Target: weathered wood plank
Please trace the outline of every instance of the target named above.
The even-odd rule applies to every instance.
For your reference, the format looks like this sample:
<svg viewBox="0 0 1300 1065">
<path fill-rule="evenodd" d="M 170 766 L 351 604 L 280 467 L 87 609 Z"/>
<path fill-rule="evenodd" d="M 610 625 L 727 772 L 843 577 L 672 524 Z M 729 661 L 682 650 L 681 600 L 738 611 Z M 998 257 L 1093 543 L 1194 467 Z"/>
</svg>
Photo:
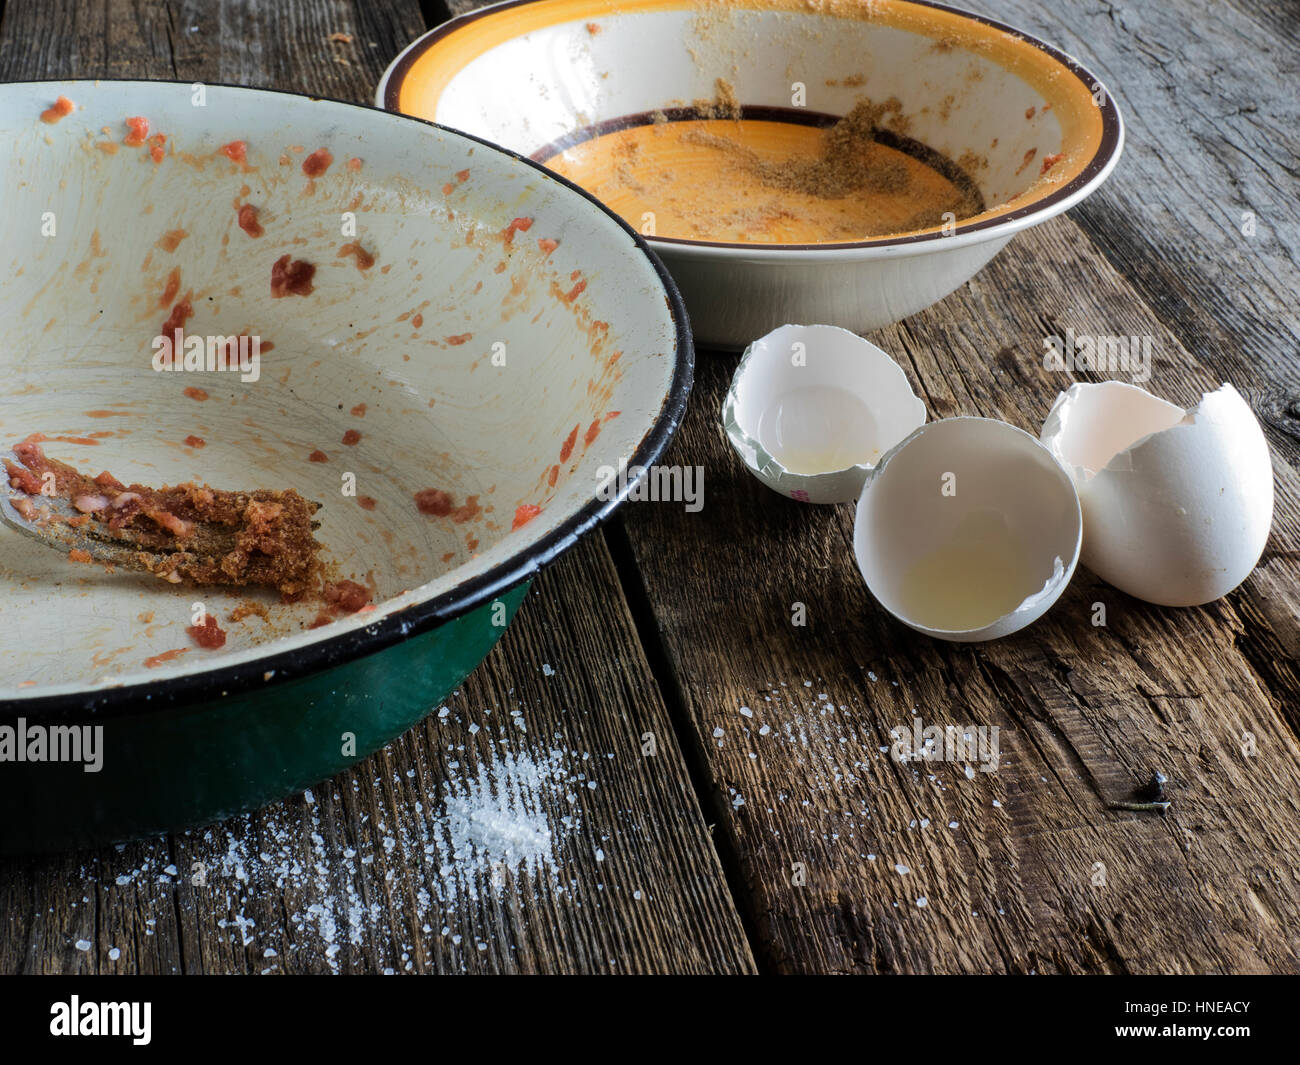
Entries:
<svg viewBox="0 0 1300 1065">
<path fill-rule="evenodd" d="M 89 854 L 7 860 L 0 868 L 0 972 L 515 972 L 747 971 L 752 965 L 668 722 L 636 642 L 609 562 L 599 547 L 578 549 L 540 579 L 499 648 L 440 712 L 374 757 L 309 794 L 220 826 Z M 522 853 L 533 853 L 536 833 L 550 833 L 549 857 L 529 871 L 516 871 L 490 833 L 470 859 L 449 853 L 449 816 L 462 809 L 500 815 Z M 517 805 L 489 801 L 473 787 L 479 773 L 496 788 L 519 793 Z M 647 733 L 655 737 L 655 755 L 641 754 Z"/>
<path fill-rule="evenodd" d="M 681 757 L 602 539 L 595 535 L 541 577 L 497 650 L 437 715 L 371 759 L 302 797 L 210 829 L 88 854 L 5 861 L 0 867 L 0 972 L 750 971 L 754 965 Z M 335 0 L 279 4 L 8 1 L 0 29 L 0 77 L 153 76 L 271 86 L 365 100 L 387 61 L 424 27 L 414 1 L 375 5 Z M 509 840 L 517 853 L 541 856 L 523 872 L 504 847 Z"/>
<path fill-rule="evenodd" d="M 724 441 L 716 415 L 735 359 L 703 356 L 691 413 L 668 461 L 706 467 L 706 508 L 696 516 L 669 504 L 635 506 L 623 518 L 628 554 L 644 583 L 642 632 L 660 631 L 679 718 L 690 725 L 732 876 L 747 887 L 760 962 L 782 971 L 1297 971 L 1300 967 L 1300 835 L 1293 817 L 1299 788 L 1300 502 L 1296 288 L 1294 183 L 1289 176 L 1297 103 L 1282 74 L 1295 64 L 1273 52 L 1247 58 L 1240 14 L 1200 2 L 1054 12 L 1026 0 L 988 0 L 983 9 L 1065 44 L 1113 85 L 1131 125 L 1128 157 L 1110 184 L 1073 216 L 1022 235 L 970 284 L 934 308 L 872 338 L 899 357 L 935 418 L 964 412 L 1000 417 L 1036 433 L 1055 394 L 1074 378 L 1042 368 L 1043 337 L 1064 331 L 1155 337 L 1154 391 L 1185 403 L 1226 379 L 1238 385 L 1260 411 L 1275 456 L 1278 496 L 1274 533 L 1258 572 L 1226 600 L 1198 610 L 1161 610 L 1125 597 L 1082 570 L 1049 616 L 1022 634 L 985 646 L 950 646 L 919 638 L 886 617 L 871 600 L 851 559 L 852 508 L 813 508 L 783 501 L 751 479 Z M 1000 727 L 1001 767 L 967 779 L 964 764 L 899 765 L 887 755 L 892 727 L 909 725 L 916 713 L 924 723 Z M 1174 807 L 1165 818 L 1108 809 L 1157 768 L 1173 778 Z M 1259 237 L 1239 233 L 1237 204 L 1259 211 Z M 1107 626 L 1091 625 L 1092 603 L 1107 604 Z M 807 604 L 807 627 L 790 624 L 795 602 Z M 1225 116 L 1242 97 L 1258 109 Z"/>
</svg>

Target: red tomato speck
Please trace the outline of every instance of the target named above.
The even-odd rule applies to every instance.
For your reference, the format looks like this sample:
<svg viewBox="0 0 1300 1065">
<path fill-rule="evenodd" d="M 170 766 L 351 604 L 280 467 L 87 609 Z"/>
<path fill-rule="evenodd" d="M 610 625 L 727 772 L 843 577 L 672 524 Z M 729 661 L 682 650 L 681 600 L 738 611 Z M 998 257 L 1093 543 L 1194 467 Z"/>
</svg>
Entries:
<svg viewBox="0 0 1300 1065">
<path fill-rule="evenodd" d="M 159 306 L 166 306 L 171 303 L 179 289 L 181 280 L 179 267 L 175 267 L 169 273 L 165 287 L 159 301 Z"/>
<path fill-rule="evenodd" d="M 42 121 L 48 124 L 54 124 L 74 110 L 75 106 L 73 102 L 65 96 L 60 95 L 53 106 L 43 111 L 40 117 Z"/>
<path fill-rule="evenodd" d="M 561 462 L 566 462 L 572 454 L 580 427 L 579 425 L 575 425 L 572 431 L 564 442 L 560 451 L 560 458 Z"/>
<path fill-rule="evenodd" d="M 350 613 L 354 613 L 364 608 L 370 601 L 371 593 L 366 587 L 353 581 L 344 579 L 328 586 L 323 590 L 326 601 L 335 607 Z"/>
<path fill-rule="evenodd" d="M 125 120 L 128 128 L 128 133 L 123 142 L 127 147 L 138 147 L 144 144 L 149 132 L 149 123 L 147 119 L 139 116 L 129 117 Z"/>
<path fill-rule="evenodd" d="M 187 627 L 186 632 L 200 648 L 212 650 L 218 649 L 224 646 L 227 640 L 227 635 L 219 626 L 216 618 L 209 614 L 205 616 L 203 625 Z"/>
<path fill-rule="evenodd" d="M 422 514 L 430 516 L 441 517 L 450 514 L 454 505 L 452 497 L 449 493 L 439 489 L 427 488 L 415 493 L 414 498 L 418 511 Z"/>
<path fill-rule="evenodd" d="M 343 434 L 342 443 L 349 446 L 357 444 L 361 439 L 361 433 L 355 429 L 349 429 Z"/>
<path fill-rule="evenodd" d="M 246 163 L 246 158 L 247 146 L 245 141 L 241 140 L 236 140 L 224 145 L 219 149 L 221 153 L 225 155 L 234 162 L 241 164 Z"/>
<path fill-rule="evenodd" d="M 308 461 L 315 463 L 324 463 L 329 461 L 328 457 L 322 450 L 314 450 L 308 457 Z"/>
<path fill-rule="evenodd" d="M 271 284 L 271 294 L 274 299 L 291 295 L 306 296 L 313 291 L 312 280 L 316 271 L 315 265 L 302 260 L 292 260 L 290 255 L 286 254 L 276 260 L 272 267 Z"/>
<path fill-rule="evenodd" d="M 517 217 L 510 222 L 503 232 L 504 243 L 508 246 L 512 243 L 515 232 L 524 232 L 531 228 L 533 223 L 533 219 L 529 217 Z"/>
<path fill-rule="evenodd" d="M 512 531 L 516 530 L 526 524 L 540 514 L 542 508 L 534 504 L 524 504 L 517 507 L 512 524 Z"/>
<path fill-rule="evenodd" d="M 302 165 L 302 171 L 310 178 L 315 178 L 324 174 L 333 161 L 333 156 L 326 148 L 320 148 L 313 152 L 304 159 Z"/>
<path fill-rule="evenodd" d="M 263 236 L 264 230 L 258 219 L 258 208 L 250 204 L 242 204 L 238 210 L 237 219 L 240 228 L 251 237 L 256 238 Z"/>
</svg>

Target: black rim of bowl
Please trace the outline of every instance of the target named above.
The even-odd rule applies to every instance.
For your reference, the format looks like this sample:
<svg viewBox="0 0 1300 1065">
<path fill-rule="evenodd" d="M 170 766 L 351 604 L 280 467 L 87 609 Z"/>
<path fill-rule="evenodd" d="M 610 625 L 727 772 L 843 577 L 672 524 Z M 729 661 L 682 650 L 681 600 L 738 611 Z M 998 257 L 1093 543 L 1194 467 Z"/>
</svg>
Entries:
<svg viewBox="0 0 1300 1065">
<path fill-rule="evenodd" d="M 385 120 L 417 123 L 506 156 L 577 194 L 619 225 L 649 261 L 664 289 L 675 332 L 676 354 L 672 379 L 657 416 L 627 461 L 628 475 L 610 500 L 593 499 L 536 542 L 497 565 L 428 600 L 420 601 L 363 627 L 322 638 L 300 648 L 266 654 L 247 662 L 122 686 L 10 699 L 0 702 L 0 712 L 49 716 L 87 712 L 103 715 L 146 711 L 262 690 L 376 653 L 474 610 L 533 576 L 611 515 L 646 477 L 646 469 L 662 456 L 683 417 L 693 381 L 694 346 L 684 303 L 666 267 L 640 234 L 587 191 L 520 154 L 478 136 L 420 118 L 369 105 L 318 95 L 205 81 L 206 86 L 253 94 L 274 94 L 327 103 L 385 116 Z M 129 78 L 30 79 L 5 83 L 3 87 L 94 85 L 173 85 L 189 87 L 191 82 Z"/>
</svg>

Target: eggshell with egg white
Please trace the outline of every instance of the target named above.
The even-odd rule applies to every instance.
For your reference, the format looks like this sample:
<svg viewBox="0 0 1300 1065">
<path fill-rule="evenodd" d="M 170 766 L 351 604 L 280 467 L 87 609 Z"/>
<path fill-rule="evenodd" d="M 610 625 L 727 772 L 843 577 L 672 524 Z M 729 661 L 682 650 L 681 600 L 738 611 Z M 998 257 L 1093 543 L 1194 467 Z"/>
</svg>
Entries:
<svg viewBox="0 0 1300 1065">
<path fill-rule="evenodd" d="M 926 421 L 925 404 L 915 395 L 902 368 L 884 350 L 845 329 L 833 326 L 787 324 L 756 340 L 743 353 L 724 401 L 720 420 L 733 447 L 752 474 L 776 492 L 802 502 L 829 504 L 856 501 L 870 469 L 881 455 Z M 762 414 L 772 403 L 811 386 L 837 389 L 860 403 L 862 418 L 853 425 L 842 424 L 844 414 L 829 408 L 802 411 L 799 428 L 813 436 L 837 437 L 855 429 L 864 439 L 862 462 L 834 462 L 804 470 L 789 469 L 771 440 L 765 438 Z"/>
<path fill-rule="evenodd" d="M 1059 396 L 1042 429 L 1041 440 L 1071 474 L 1081 499 L 1084 523 L 1081 561 L 1102 579 L 1133 596 L 1163 606 L 1195 606 L 1220 598 L 1245 580 L 1259 560 L 1270 532 L 1275 495 L 1269 448 L 1257 419 L 1241 395 L 1229 384 L 1203 396 L 1199 405 L 1187 411 L 1123 381 L 1097 384 L 1076 384 Z"/>
<path fill-rule="evenodd" d="M 1033 435 L 999 420 L 960 416 L 923 425 L 885 455 L 869 475 L 857 507 L 854 535 L 855 559 L 868 588 L 883 608 L 904 624 L 931 637 L 956 642 L 981 642 L 1009 635 L 1036 621 L 1057 601 L 1070 581 L 1079 557 L 1082 521 L 1078 497 L 1070 476 Z M 971 520 L 986 527 L 994 519 L 1005 550 L 992 552 L 1015 560 L 1009 567 L 975 557 L 943 582 L 924 605 L 909 591 L 909 577 L 928 560 L 979 539 Z"/>
</svg>

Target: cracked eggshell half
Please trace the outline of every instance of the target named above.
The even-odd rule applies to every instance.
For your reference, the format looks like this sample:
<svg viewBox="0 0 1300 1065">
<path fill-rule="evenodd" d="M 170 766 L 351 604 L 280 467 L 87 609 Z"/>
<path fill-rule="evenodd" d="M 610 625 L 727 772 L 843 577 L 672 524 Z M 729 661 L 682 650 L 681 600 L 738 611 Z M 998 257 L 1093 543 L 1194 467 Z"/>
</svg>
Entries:
<svg viewBox="0 0 1300 1065">
<path fill-rule="evenodd" d="M 1033 436 L 1006 423 L 986 418 L 958 417 L 924 425 L 886 455 L 869 476 L 857 507 L 854 548 L 858 566 L 873 596 L 894 617 L 918 631 L 943 640 L 973 642 L 1006 636 L 1037 620 L 1055 603 L 1069 582 L 1079 558 L 1082 518 L 1078 496 L 1067 472 Z"/>
<path fill-rule="evenodd" d="M 1248 576 L 1261 556 L 1270 531 L 1275 494 L 1269 448 L 1257 419 L 1241 395 L 1229 384 L 1203 396 L 1199 405 L 1187 411 L 1127 382 L 1108 382 L 1075 385 L 1059 396 L 1042 429 L 1041 439 L 1073 477 L 1084 508 L 1083 563 L 1102 579 L 1133 596 L 1163 606 L 1190 606 L 1208 603 L 1230 592 Z"/>
<path fill-rule="evenodd" d="M 730 441 L 751 472 L 772 489 L 792 499 L 814 503 L 839 503 L 857 500 L 868 472 L 881 455 L 926 421 L 925 405 L 913 392 L 901 367 L 882 349 L 844 329 L 825 325 L 785 325 L 749 345 L 740 361 L 722 408 L 722 423 Z"/>
</svg>

